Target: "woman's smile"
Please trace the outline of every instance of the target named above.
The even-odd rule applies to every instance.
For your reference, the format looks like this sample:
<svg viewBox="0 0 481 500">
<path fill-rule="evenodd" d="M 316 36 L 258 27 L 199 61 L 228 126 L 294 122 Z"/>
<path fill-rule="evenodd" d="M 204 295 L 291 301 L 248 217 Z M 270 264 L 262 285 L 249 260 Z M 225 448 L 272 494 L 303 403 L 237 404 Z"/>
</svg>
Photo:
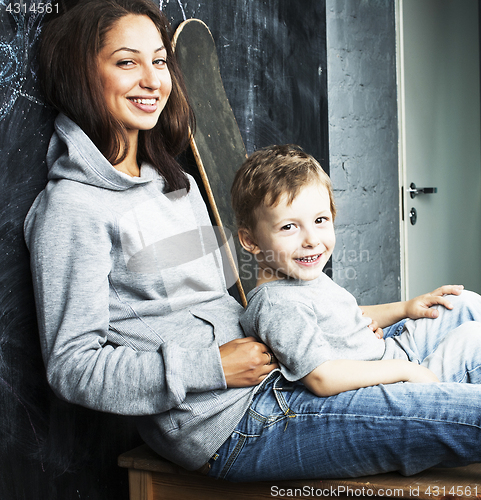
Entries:
<svg viewBox="0 0 481 500">
<path fill-rule="evenodd" d="M 148 113 L 152 113 L 158 110 L 158 98 L 135 98 L 129 97 L 128 100 L 138 109 L 144 112 Z"/>
</svg>

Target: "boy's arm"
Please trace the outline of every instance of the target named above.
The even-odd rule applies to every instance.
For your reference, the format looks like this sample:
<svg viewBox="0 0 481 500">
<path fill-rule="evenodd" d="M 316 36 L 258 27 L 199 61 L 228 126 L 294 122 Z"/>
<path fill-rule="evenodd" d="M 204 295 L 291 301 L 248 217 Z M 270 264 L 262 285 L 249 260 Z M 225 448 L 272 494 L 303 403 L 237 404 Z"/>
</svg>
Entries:
<svg viewBox="0 0 481 500">
<path fill-rule="evenodd" d="M 370 306 L 361 306 L 364 315 L 377 322 L 380 328 L 384 328 L 393 324 L 405 318 L 416 319 L 427 317 L 428 318 L 436 318 L 439 314 L 437 310 L 430 307 L 434 305 L 439 304 L 451 310 L 453 306 L 445 295 L 459 295 L 462 291 L 464 287 L 461 285 L 447 285 L 438 288 L 432 292 L 420 296 L 405 302 L 399 302 Z"/>
<path fill-rule="evenodd" d="M 301 380 L 307 388 L 317 396 L 324 397 L 332 396 L 342 392 L 380 384 L 389 384 L 398 382 L 433 383 L 440 382 L 435 374 L 427 368 L 412 362 L 401 360 L 362 361 L 354 360 L 334 360 L 324 362 Z"/>
</svg>

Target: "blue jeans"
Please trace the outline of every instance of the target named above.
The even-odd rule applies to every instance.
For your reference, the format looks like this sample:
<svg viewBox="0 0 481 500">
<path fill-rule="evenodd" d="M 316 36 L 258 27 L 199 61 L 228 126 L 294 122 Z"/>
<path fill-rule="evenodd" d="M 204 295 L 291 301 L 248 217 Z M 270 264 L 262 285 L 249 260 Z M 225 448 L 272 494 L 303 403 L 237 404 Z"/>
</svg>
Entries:
<svg viewBox="0 0 481 500">
<path fill-rule="evenodd" d="M 472 321 L 481 321 L 481 297 L 464 291 L 460 297 L 452 297 L 455 308 L 451 311 L 440 309 L 440 317 L 435 320 L 408 321 L 398 338 L 412 361 L 438 367 L 442 383 L 436 384 L 399 383 L 369 387 L 324 398 L 316 397 L 299 382 L 287 382 L 279 372 L 272 373 L 259 387 L 250 407 L 230 437 L 211 460 L 211 476 L 236 481 L 353 477 L 395 471 L 410 475 L 433 466 L 453 467 L 481 461 L 481 384 L 481 325 Z M 461 337 L 461 349 L 455 346 Z"/>
</svg>

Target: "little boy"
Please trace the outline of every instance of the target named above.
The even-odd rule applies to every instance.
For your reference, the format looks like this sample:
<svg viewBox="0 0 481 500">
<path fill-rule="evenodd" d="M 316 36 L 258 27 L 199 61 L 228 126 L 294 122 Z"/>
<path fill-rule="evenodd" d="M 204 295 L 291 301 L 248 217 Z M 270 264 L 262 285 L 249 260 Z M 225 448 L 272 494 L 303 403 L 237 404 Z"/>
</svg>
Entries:
<svg viewBox="0 0 481 500">
<path fill-rule="evenodd" d="M 238 236 L 243 248 L 255 256 L 258 267 L 257 287 L 248 294 L 248 306 L 240 321 L 246 335 L 258 337 L 271 348 L 280 365 L 281 372 L 290 381 L 300 380 L 317 396 L 326 396 L 373 385 L 407 381 L 430 383 L 441 381 L 481 383 L 481 297 L 471 292 L 461 292 L 462 287 L 446 286 L 426 295 L 405 302 L 360 308 L 351 294 L 334 282 L 322 271 L 333 251 L 335 243 L 334 220 L 336 212 L 330 179 L 315 159 L 295 145 L 266 147 L 251 155 L 236 174 L 232 190 L 232 201 L 238 225 Z M 382 339 L 381 329 L 393 324 L 407 317 L 401 335 Z M 445 307 L 431 308 L 435 303 Z"/>
</svg>

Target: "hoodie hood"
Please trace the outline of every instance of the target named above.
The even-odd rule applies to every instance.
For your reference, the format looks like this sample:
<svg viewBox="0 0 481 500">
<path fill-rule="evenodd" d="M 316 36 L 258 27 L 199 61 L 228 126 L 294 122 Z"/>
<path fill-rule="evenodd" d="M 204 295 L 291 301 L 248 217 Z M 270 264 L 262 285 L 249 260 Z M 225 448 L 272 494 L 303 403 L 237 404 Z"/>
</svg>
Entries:
<svg viewBox="0 0 481 500">
<path fill-rule="evenodd" d="M 101 153 L 91 140 L 77 124 L 63 114 L 59 114 L 55 121 L 55 130 L 52 136 L 47 154 L 48 180 L 59 180 L 64 179 L 116 191 L 120 191 L 152 181 L 156 177 L 154 168 L 146 164 L 142 165 L 141 177 L 131 177 L 117 170 Z"/>
</svg>

